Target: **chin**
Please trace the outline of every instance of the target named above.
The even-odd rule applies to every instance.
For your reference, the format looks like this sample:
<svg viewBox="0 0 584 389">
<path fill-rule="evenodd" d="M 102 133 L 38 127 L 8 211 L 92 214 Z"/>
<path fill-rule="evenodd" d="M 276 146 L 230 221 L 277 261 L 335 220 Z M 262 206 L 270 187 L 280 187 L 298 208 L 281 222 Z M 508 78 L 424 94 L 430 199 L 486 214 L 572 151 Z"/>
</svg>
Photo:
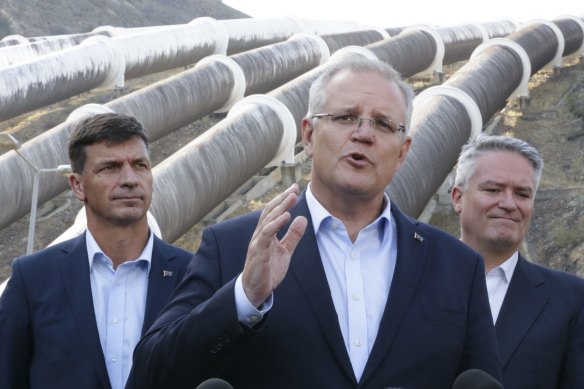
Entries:
<svg viewBox="0 0 584 389">
<path fill-rule="evenodd" d="M 142 220 L 142 219 L 146 219 L 146 212 L 139 210 L 135 210 L 128 212 L 121 212 L 113 217 L 114 223 L 121 226 L 125 226 L 133 224 L 138 222 Z"/>
</svg>

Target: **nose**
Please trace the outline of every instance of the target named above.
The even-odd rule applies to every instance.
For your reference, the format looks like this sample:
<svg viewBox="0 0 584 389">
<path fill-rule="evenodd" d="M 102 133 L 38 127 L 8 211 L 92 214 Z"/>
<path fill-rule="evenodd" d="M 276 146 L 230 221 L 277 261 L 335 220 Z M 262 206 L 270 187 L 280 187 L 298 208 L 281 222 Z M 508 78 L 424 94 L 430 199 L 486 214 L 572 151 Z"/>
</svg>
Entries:
<svg viewBox="0 0 584 389">
<path fill-rule="evenodd" d="M 120 174 L 120 185 L 123 187 L 129 187 L 131 188 L 136 186 L 138 181 L 137 178 L 136 174 L 130 165 L 126 164 L 124 164 L 121 169 Z"/>
<path fill-rule="evenodd" d="M 514 195 L 511 190 L 505 190 L 501 192 L 501 197 L 499 202 L 498 205 L 501 209 L 505 209 L 506 210 L 511 211 L 517 208 L 516 201 L 515 203 Z"/>
<path fill-rule="evenodd" d="M 357 118 L 358 122 L 356 128 L 352 133 L 352 137 L 354 140 L 369 143 L 371 143 L 374 139 L 373 119 L 363 118 Z M 365 120 L 369 125 L 362 124 Z"/>
</svg>

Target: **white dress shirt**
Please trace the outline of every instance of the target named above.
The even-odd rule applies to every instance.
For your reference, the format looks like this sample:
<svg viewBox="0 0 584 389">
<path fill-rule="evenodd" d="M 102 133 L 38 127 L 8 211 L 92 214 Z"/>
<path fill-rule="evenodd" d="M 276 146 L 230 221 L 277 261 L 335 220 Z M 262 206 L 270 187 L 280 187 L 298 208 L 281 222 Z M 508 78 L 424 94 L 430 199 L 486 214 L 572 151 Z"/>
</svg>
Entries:
<svg viewBox="0 0 584 389">
<path fill-rule="evenodd" d="M 123 263 L 114 270 L 112 261 L 103 252 L 88 229 L 86 239 L 89 263 L 92 296 L 98 330 L 102 349 L 112 389 L 124 389 L 132 364 L 133 351 L 141 335 L 146 303 L 147 291 L 153 244 L 153 236 L 151 232 L 148 242 L 143 251 L 137 259 Z"/>
<path fill-rule="evenodd" d="M 381 319 L 384 312 L 395 268 L 397 253 L 397 237 L 395 231 L 395 222 L 391 215 L 389 198 L 385 195 L 385 208 L 379 217 L 360 231 L 354 243 L 350 239 L 343 223 L 328 212 L 313 195 L 309 186 L 306 192 L 306 198 L 312 221 L 320 254 L 346 348 L 348 352 L 356 378 L 360 379 L 377 335 Z M 240 274 L 235 286 L 236 304 L 240 322 L 249 326 L 259 321 L 275 301 L 269 299 L 258 311 L 249 303 L 243 291 Z"/>
<path fill-rule="evenodd" d="M 518 260 L 518 252 L 515 252 L 511 257 L 498 266 L 486 273 L 486 281 L 489 301 L 494 324 L 496 322 L 500 311 Z"/>
</svg>

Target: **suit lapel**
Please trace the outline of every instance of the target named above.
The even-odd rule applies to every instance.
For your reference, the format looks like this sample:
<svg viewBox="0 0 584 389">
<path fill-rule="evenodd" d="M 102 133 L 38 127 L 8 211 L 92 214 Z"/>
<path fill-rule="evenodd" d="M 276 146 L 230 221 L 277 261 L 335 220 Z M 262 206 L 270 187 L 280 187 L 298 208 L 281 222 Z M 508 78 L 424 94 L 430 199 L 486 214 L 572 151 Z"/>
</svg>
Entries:
<svg viewBox="0 0 584 389">
<path fill-rule="evenodd" d="M 385 309 L 381 320 L 378 333 L 360 383 L 363 384 L 381 364 L 395 337 L 407 312 L 419 283 L 427 258 L 427 243 L 423 242 L 424 234 L 417 231 L 415 224 L 410 221 L 392 204 L 392 214 L 396 222 L 397 244 L 397 261 L 391 286 Z"/>
<path fill-rule="evenodd" d="M 507 363 L 520 343 L 547 303 L 549 298 L 538 286 L 542 285 L 544 282 L 533 269 L 532 265 L 520 256 L 498 317 L 495 327 L 499 345 L 501 352 L 501 358 L 502 366 L 505 367 Z"/>
<path fill-rule="evenodd" d="M 155 236 L 154 238 L 151 267 L 149 276 L 145 314 L 142 329 L 142 336 L 147 331 L 163 308 L 168 302 L 171 294 L 177 285 L 180 278 L 179 268 L 172 263 L 173 255 L 168 250 L 164 250 L 165 243 Z"/>
<path fill-rule="evenodd" d="M 305 197 L 301 196 L 297 204 L 291 211 L 292 219 L 300 215 L 307 217 L 308 221 L 307 229 L 296 249 L 290 264 L 292 272 L 305 295 L 306 299 L 319 323 L 323 334 L 335 357 L 351 380 L 356 384 L 356 380 L 350 360 L 346 349 L 340 328 L 337 315 L 320 256 L 312 223 Z"/>
<path fill-rule="evenodd" d="M 104 388 L 109 388 L 110 384 L 99 336 L 92 297 L 89 273 L 89 267 L 85 237 L 84 233 L 63 248 L 64 254 L 60 261 L 60 272 L 74 317 L 78 326 L 82 341 L 86 348 L 88 357 L 92 362 L 96 370 Z"/>
</svg>

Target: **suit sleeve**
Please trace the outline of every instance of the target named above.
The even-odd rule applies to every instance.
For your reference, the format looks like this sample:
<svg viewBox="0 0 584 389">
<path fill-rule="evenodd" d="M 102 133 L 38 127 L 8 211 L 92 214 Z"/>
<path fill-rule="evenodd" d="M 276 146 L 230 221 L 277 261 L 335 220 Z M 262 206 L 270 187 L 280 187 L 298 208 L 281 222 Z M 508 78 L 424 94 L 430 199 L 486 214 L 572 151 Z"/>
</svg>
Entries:
<svg viewBox="0 0 584 389">
<path fill-rule="evenodd" d="M 579 304 L 579 311 L 575 316 L 570 326 L 568 338 L 568 343 L 563 365 L 559 388 L 584 388 L 584 302 L 583 298 L 584 294 L 584 282 L 580 282 L 581 287 L 577 289 Z"/>
<path fill-rule="evenodd" d="M 487 294 L 484 266 L 480 256 L 476 263 L 474 278 L 469 302 L 468 315 L 468 331 L 465 343 L 465 348 L 458 375 L 466 370 L 474 368 L 485 371 L 500 382 L 502 382 L 502 376 L 497 341 Z"/>
<path fill-rule="evenodd" d="M 18 260 L 14 260 L 12 268 L 12 274 L 0 299 L 0 388 L 10 388 L 14 389 L 29 388 L 29 377 L 31 358 L 33 345 L 30 312 L 21 270 Z"/>
<path fill-rule="evenodd" d="M 247 332 L 239 324 L 236 311 L 234 290 L 235 278 L 222 285 L 219 256 L 216 238 L 211 228 L 204 231 L 201 245 L 194 258 L 189 265 L 185 278 L 179 285 L 174 293 L 171 301 L 136 347 L 134 354 L 134 363 L 130 386 L 143 389 L 168 387 L 192 389 L 203 380 L 220 374 L 222 363 L 241 337 Z"/>
</svg>

